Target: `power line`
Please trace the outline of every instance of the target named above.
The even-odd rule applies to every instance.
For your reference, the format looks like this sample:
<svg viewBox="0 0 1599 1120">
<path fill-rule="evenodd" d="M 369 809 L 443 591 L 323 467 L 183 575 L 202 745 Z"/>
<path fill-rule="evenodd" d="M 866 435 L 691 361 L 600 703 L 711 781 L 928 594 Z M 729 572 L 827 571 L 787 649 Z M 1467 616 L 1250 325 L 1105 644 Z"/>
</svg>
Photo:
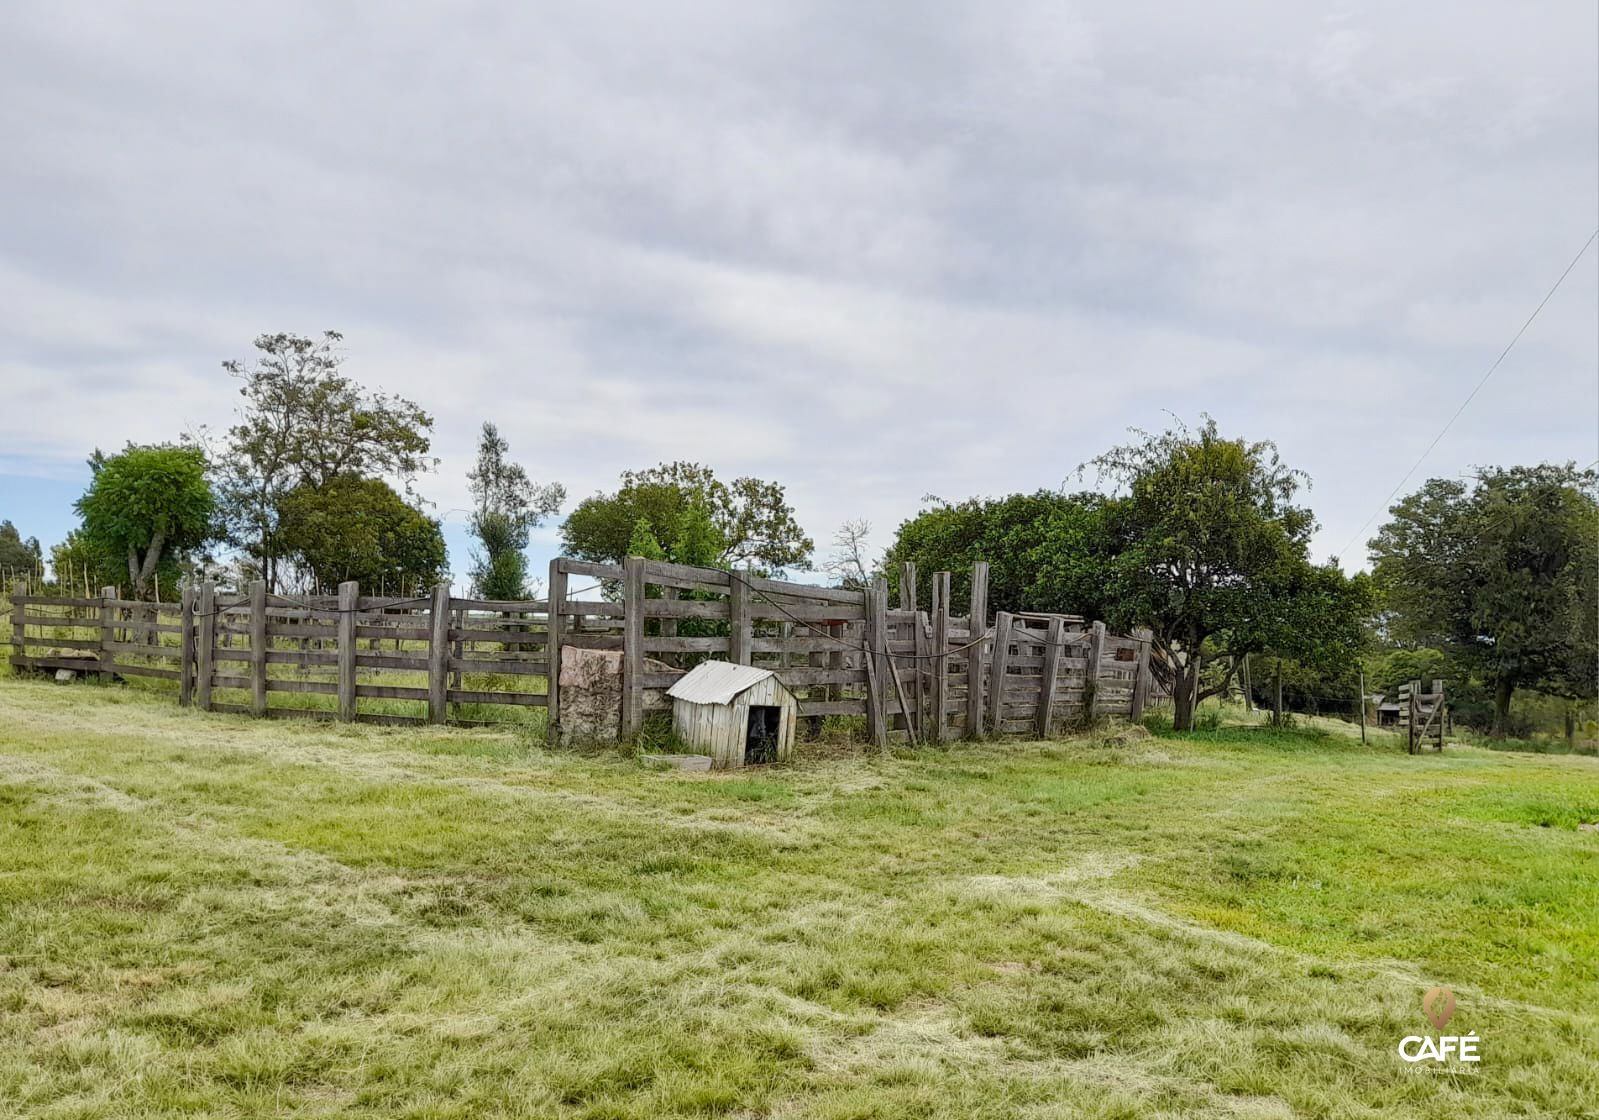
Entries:
<svg viewBox="0 0 1599 1120">
<path fill-rule="evenodd" d="M 1586 240 L 1556 281 L 1438 434 L 1412 465 L 1387 497 L 1354 534 L 1339 553 L 1341 558 L 1367 529 L 1375 518 L 1385 509 L 1482 389 L 1559 288 L 1589 247 L 1599 236 L 1598 228 Z"/>
</svg>

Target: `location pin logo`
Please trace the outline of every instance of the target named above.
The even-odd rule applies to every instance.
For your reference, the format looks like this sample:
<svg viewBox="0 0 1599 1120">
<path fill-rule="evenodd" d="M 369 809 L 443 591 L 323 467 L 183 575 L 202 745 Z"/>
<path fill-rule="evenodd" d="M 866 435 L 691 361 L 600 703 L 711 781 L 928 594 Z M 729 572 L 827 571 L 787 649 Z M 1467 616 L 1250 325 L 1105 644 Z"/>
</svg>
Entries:
<svg viewBox="0 0 1599 1120">
<path fill-rule="evenodd" d="M 1456 1008 L 1456 998 L 1448 987 L 1438 986 L 1426 992 L 1422 1000 L 1423 1013 L 1436 1030 L 1442 1031 L 1450 1020 Z"/>
</svg>

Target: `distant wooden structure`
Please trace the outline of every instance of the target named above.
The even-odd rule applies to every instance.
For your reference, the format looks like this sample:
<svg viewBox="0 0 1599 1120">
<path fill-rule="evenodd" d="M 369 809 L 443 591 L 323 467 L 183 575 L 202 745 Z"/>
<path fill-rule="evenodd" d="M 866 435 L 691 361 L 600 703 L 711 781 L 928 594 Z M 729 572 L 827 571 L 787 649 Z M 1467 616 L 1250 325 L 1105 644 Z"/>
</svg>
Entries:
<svg viewBox="0 0 1599 1120">
<path fill-rule="evenodd" d="M 1377 693 L 1368 697 L 1368 704 L 1374 715 L 1376 727 L 1396 727 L 1400 726 L 1401 704 L 1396 700 L 1388 699 L 1385 694 Z"/>
<path fill-rule="evenodd" d="M 686 673 L 666 691 L 673 702 L 673 723 L 675 735 L 690 752 L 709 754 L 712 769 L 734 769 L 750 765 L 787 761 L 792 755 L 799 706 L 793 693 L 780 681 L 773 670 L 723 661 L 706 661 Z"/>
<path fill-rule="evenodd" d="M 1399 723 L 1407 738 L 1407 749 L 1410 754 L 1419 754 L 1424 744 L 1434 743 L 1437 751 L 1443 750 L 1447 714 L 1443 680 L 1434 679 L 1430 691 L 1423 691 L 1421 680 L 1417 680 L 1401 685 L 1398 693 Z"/>
</svg>

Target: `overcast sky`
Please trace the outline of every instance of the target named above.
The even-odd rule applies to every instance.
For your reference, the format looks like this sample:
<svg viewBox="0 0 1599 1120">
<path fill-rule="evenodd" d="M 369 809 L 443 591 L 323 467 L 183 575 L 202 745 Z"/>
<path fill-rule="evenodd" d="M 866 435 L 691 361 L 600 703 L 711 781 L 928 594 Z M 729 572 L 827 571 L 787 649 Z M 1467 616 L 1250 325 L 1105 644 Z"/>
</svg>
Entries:
<svg viewBox="0 0 1599 1120">
<path fill-rule="evenodd" d="M 612 485 L 619 470 L 679 457 L 783 482 L 820 552 L 844 518 L 869 517 L 880 547 L 928 493 L 952 498 L 1056 486 L 1127 431 L 1212 412 L 1227 433 L 1277 440 L 1287 461 L 1312 475 L 1318 554 L 1363 563 L 1364 541 L 1344 551 L 1599 223 L 1599 32 L 1595 3 L 1170 4 L 325 4 L 114 4 L 8 1 L 0 14 L 0 514 L 50 545 L 70 528 L 87 452 L 228 422 L 235 388 L 219 367 L 263 331 L 344 332 L 350 374 L 417 400 L 436 416 L 441 469 L 421 486 L 445 516 L 455 572 L 467 569 L 461 509 L 478 425 L 492 417 L 536 478 L 563 481 L 575 499 Z M 1493 463 L 1599 459 L 1599 254 L 1592 249 L 1413 481 Z"/>
</svg>

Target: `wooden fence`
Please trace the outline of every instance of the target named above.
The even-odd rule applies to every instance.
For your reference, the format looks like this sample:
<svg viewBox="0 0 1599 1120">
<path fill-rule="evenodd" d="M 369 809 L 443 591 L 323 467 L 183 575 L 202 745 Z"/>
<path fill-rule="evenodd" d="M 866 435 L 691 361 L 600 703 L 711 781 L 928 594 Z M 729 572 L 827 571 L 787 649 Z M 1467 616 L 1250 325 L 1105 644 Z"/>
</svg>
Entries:
<svg viewBox="0 0 1599 1120">
<path fill-rule="evenodd" d="M 617 565 L 559 558 L 551 562 L 547 600 L 497 601 L 452 597 L 445 586 L 419 598 L 366 597 L 354 582 L 342 584 L 336 597 L 271 596 L 259 580 L 240 595 L 208 584 L 185 588 L 178 604 L 121 600 L 108 588 L 98 599 L 13 595 L 11 664 L 22 670 L 62 669 L 176 681 L 181 703 L 221 712 L 389 723 L 496 723 L 496 707 L 546 708 L 550 735 L 560 731 L 562 651 L 570 648 L 610 651 L 621 658 L 621 734 L 638 731 L 649 712 L 670 708 L 666 690 L 698 661 L 714 658 L 770 668 L 798 698 L 800 717 L 860 716 L 880 744 L 896 729 L 915 741 L 941 741 L 993 731 L 1042 735 L 1109 714 L 1138 718 L 1149 689 L 1149 637 L 1120 638 L 1066 615 L 1002 614 L 987 624 L 985 563 L 974 566 L 967 614 L 951 613 L 949 572 L 935 575 L 930 610 L 918 609 L 914 568 L 902 579 L 900 607 L 892 611 L 882 582 L 864 590 L 833 589 L 638 558 Z M 596 586 L 609 593 L 604 601 L 581 597 Z"/>
<path fill-rule="evenodd" d="M 890 727 L 910 727 L 912 738 L 935 742 L 994 733 L 1024 733 L 1044 737 L 1110 716 L 1138 720 L 1151 695 L 1150 636 L 1146 630 L 1128 638 L 1109 634 L 1103 624 L 1064 614 L 999 612 L 991 625 L 972 627 L 972 619 L 986 620 L 988 564 L 979 561 L 972 567 L 967 614 L 952 614 L 950 572 L 934 573 L 928 610 L 918 609 L 916 565 L 907 561 L 900 570 L 900 608 L 887 613 L 888 650 L 894 665 L 892 706 L 904 697 L 904 713 L 889 720 Z"/>
<path fill-rule="evenodd" d="M 242 594 L 221 592 L 211 583 L 186 588 L 178 604 L 120 600 L 109 587 L 98 599 L 13 594 L 11 665 L 23 671 L 68 670 L 176 681 L 180 703 L 217 711 L 284 717 L 337 719 L 400 724 L 429 722 L 492 723 L 499 720 L 472 718 L 477 706 L 544 706 L 548 663 L 545 603 L 453 598 L 444 586 L 421 598 L 365 597 L 354 582 L 342 584 L 337 597 L 270 596 L 259 580 Z M 597 614 L 617 613 L 614 604 L 592 603 L 573 610 L 574 643 L 584 642 Z"/>
</svg>

